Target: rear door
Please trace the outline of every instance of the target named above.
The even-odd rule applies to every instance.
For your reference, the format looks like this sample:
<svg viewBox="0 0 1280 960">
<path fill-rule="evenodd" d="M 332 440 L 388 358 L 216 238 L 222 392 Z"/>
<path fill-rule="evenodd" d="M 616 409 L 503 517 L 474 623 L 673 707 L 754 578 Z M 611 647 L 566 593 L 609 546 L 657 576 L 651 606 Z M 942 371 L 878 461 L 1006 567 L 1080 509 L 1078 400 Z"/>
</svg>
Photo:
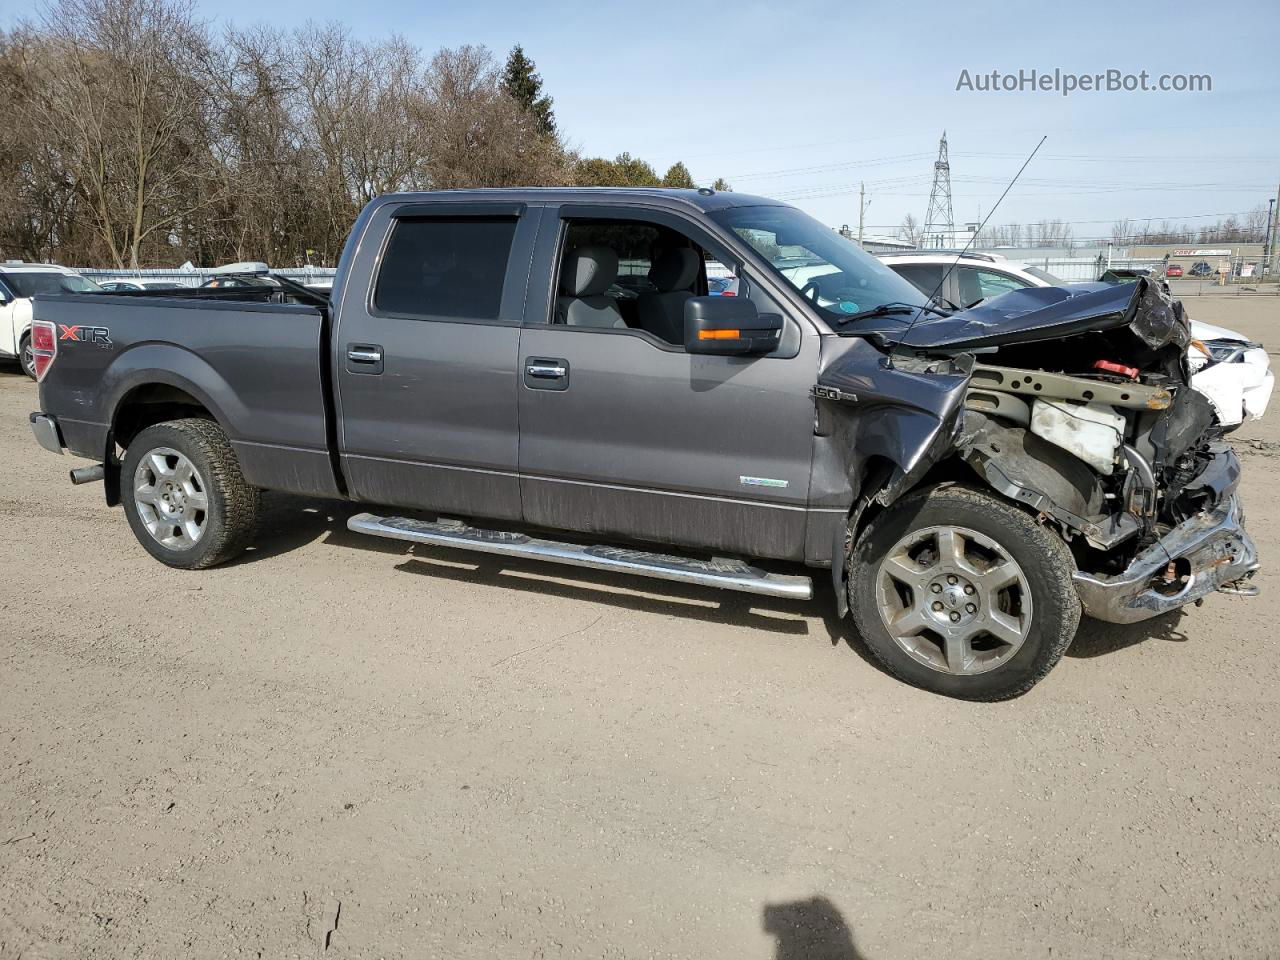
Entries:
<svg viewBox="0 0 1280 960">
<path fill-rule="evenodd" d="M 518 519 L 521 515 L 518 477 L 517 371 L 521 313 L 540 209 L 509 202 L 437 202 L 388 204 L 373 213 L 354 257 L 338 311 L 333 362 L 339 420 L 339 450 L 350 493 L 354 499 L 472 516 Z"/>
<path fill-rule="evenodd" d="M 637 538 L 753 557 L 803 558 L 807 501 L 814 436 L 814 402 L 810 395 L 817 366 L 818 336 L 806 322 L 789 318 L 782 346 L 774 355 L 758 357 L 690 355 L 681 343 L 665 341 L 644 326 L 645 310 L 636 305 L 646 297 L 670 297 L 660 274 L 654 271 L 642 238 L 654 236 L 655 258 L 672 245 L 693 245 L 742 279 L 738 295 L 753 298 L 760 312 L 786 312 L 742 265 L 741 258 L 692 219 L 671 212 L 615 205 L 573 204 L 545 210 L 535 259 L 521 350 L 520 459 L 525 519 L 534 524 L 607 537 Z M 567 291 L 556 283 L 562 256 L 579 241 L 579 248 L 612 247 L 620 272 L 606 295 L 615 297 L 626 326 L 575 326 L 561 321 L 551 305 Z M 706 294 L 705 269 L 684 291 L 691 295 Z"/>
</svg>

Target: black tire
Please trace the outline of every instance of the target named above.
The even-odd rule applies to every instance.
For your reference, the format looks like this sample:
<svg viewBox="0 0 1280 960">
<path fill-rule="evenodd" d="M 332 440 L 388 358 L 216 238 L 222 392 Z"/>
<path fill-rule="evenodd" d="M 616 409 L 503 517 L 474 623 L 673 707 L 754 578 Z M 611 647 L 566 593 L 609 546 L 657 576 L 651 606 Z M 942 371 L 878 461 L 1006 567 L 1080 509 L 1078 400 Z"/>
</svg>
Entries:
<svg viewBox="0 0 1280 960">
<path fill-rule="evenodd" d="M 233 448 L 222 429 L 212 420 L 193 418 L 165 422 L 144 429 L 129 443 L 121 469 L 121 497 L 130 526 L 141 545 L 154 557 L 169 566 L 182 569 L 204 569 L 230 560 L 250 545 L 256 531 L 260 499 L 260 491 L 246 483 Z M 206 510 L 193 512 L 193 522 L 198 521 L 203 532 L 188 546 L 168 546 L 150 532 L 141 511 L 148 509 L 147 504 L 140 504 L 135 493 L 135 478 L 145 457 L 161 449 L 175 451 L 183 456 L 194 466 L 199 489 L 207 502 Z"/>
<path fill-rule="evenodd" d="M 23 372 L 34 381 L 37 379 L 34 363 L 34 356 L 31 351 L 31 333 L 29 331 L 21 337 L 19 345 L 18 356 L 20 366 Z"/>
<path fill-rule="evenodd" d="M 991 495 L 960 485 L 946 484 L 912 493 L 873 519 L 846 561 L 849 602 L 859 631 L 871 654 L 892 675 L 915 686 L 955 698 L 992 702 L 1019 696 L 1038 683 L 1060 659 L 1074 638 L 1082 610 L 1070 576 L 1076 563 L 1061 538 L 1019 508 Z M 963 527 L 991 540 L 1017 562 L 1022 574 L 1032 603 L 1024 621 L 1025 640 L 988 672 L 965 674 L 932 667 L 911 654 L 893 637 L 880 611 L 877 586 L 886 555 L 914 532 L 942 526 Z M 912 609 L 917 605 L 914 594 L 907 590 Z M 937 647 L 946 649 L 939 633 Z"/>
</svg>

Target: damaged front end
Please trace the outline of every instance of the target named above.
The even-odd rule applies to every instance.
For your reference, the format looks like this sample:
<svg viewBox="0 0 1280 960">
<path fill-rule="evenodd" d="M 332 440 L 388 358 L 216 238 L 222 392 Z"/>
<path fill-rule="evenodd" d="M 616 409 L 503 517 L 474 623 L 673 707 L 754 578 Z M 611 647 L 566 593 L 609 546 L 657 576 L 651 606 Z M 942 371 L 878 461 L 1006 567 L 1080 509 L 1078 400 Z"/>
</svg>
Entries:
<svg viewBox="0 0 1280 960">
<path fill-rule="evenodd" d="M 861 431 L 899 443 L 890 476 L 876 486 L 875 498 L 886 505 L 946 458 L 958 460 L 994 490 L 1034 512 L 1066 540 L 1078 565 L 1073 578 L 1086 614 L 1111 622 L 1136 622 L 1193 602 L 1214 591 L 1256 593 L 1246 582 L 1258 568 L 1257 551 L 1245 530 L 1237 489 L 1241 465 L 1222 438 L 1232 425 L 1219 416 L 1220 405 L 1192 387 L 1191 334 L 1182 308 L 1161 285 L 1142 280 L 1121 286 L 1088 284 L 1017 291 L 958 314 L 855 331 L 880 349 L 883 369 L 916 384 L 932 380 L 936 396 L 917 396 L 914 406 L 898 407 L 919 426 L 913 445 L 881 431 L 882 421 L 868 410 Z M 866 376 L 861 352 L 853 351 L 825 371 L 817 387 L 855 392 L 858 379 L 885 395 L 884 376 Z"/>
</svg>

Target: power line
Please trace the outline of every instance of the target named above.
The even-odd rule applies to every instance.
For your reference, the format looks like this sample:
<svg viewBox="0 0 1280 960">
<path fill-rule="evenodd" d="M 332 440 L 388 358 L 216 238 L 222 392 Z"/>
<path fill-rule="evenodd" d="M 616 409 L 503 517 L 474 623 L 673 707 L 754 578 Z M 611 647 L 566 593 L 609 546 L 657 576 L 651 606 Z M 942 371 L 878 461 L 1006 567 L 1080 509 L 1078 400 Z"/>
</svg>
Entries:
<svg viewBox="0 0 1280 960">
<path fill-rule="evenodd" d="M 1057 155 L 1038 158 L 1042 161 L 1053 161 L 1079 163 L 1106 163 L 1110 162 L 1133 163 L 1273 163 L 1275 159 L 1264 157 L 1199 157 L 1147 155 Z M 848 161 L 838 161 L 826 164 L 783 168 L 730 175 L 727 179 L 736 181 L 749 179 L 800 176 L 807 174 L 921 159 L 932 155 L 927 153 L 915 153 Z M 999 159 L 1021 159 L 1021 155 L 992 152 L 971 152 L 956 152 L 957 157 Z"/>
<path fill-rule="evenodd" d="M 1079 225 L 1112 224 L 1120 220 L 1127 220 L 1134 224 L 1159 221 L 1168 222 L 1216 218 L 1236 217 L 1247 216 L 1250 211 L 1238 211 L 1234 212 L 1188 215 L 1160 216 L 1138 216 L 1118 217 L 1102 220 L 1079 220 L 1057 221 L 1066 225 Z M 867 224 L 865 229 L 883 230 L 890 229 L 897 230 L 901 224 L 883 225 Z M 1040 222 L 1038 220 L 1029 220 L 1017 225 Z"/>
</svg>

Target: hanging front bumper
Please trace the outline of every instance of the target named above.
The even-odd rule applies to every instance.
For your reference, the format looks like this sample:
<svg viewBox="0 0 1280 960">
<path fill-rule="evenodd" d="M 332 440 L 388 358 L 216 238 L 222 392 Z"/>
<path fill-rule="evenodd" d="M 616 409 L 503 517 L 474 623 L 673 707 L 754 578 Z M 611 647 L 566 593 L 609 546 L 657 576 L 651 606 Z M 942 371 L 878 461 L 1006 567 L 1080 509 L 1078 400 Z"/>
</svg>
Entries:
<svg viewBox="0 0 1280 960">
<path fill-rule="evenodd" d="M 1252 576 L 1259 566 L 1256 546 L 1243 527 L 1243 515 L 1238 497 L 1232 494 L 1215 506 L 1185 521 L 1136 557 L 1121 574 L 1109 578 L 1076 570 L 1073 579 L 1086 614 L 1100 620 L 1117 623 L 1138 622 L 1184 606 L 1220 589 Z M 1171 562 L 1182 578 L 1176 588 L 1161 581 Z"/>
</svg>

